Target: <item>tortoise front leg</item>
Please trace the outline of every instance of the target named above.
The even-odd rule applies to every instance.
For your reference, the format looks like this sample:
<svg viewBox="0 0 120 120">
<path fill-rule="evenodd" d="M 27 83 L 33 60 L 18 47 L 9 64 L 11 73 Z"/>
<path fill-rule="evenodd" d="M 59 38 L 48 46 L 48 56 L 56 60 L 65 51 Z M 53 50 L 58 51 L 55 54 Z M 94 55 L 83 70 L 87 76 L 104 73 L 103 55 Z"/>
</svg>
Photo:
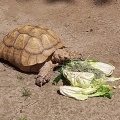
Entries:
<svg viewBox="0 0 120 120">
<path fill-rule="evenodd" d="M 53 68 L 53 66 L 52 61 L 49 61 L 45 63 L 39 71 L 39 73 L 36 79 L 35 84 L 41 87 L 41 86 L 50 81 L 50 72 Z"/>
</svg>

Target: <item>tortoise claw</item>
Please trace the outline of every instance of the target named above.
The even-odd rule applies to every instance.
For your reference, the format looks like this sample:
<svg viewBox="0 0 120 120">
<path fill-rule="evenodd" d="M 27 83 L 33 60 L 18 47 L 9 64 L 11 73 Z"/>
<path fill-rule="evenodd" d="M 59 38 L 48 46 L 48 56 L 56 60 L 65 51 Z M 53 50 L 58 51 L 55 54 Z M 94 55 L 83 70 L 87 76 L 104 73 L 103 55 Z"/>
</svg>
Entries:
<svg viewBox="0 0 120 120">
<path fill-rule="evenodd" d="M 35 83 L 37 86 L 42 87 L 42 86 L 50 81 L 50 78 L 47 76 L 43 76 L 45 77 L 38 75 L 36 78 Z"/>
</svg>

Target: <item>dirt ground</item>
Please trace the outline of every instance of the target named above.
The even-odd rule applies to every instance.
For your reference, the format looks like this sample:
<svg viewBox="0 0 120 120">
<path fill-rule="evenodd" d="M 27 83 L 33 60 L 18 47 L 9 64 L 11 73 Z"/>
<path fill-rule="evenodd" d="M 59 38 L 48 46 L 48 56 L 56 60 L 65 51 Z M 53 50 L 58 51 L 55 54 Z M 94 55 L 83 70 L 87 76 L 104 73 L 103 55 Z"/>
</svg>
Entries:
<svg viewBox="0 0 120 120">
<path fill-rule="evenodd" d="M 94 59 L 108 63 L 112 63 L 116 68 L 115 73 L 116 78 L 120 76 L 120 1 L 118 0 L 67 0 L 0 0 L 0 39 L 2 40 L 5 35 L 11 30 L 21 25 L 39 25 L 46 26 L 55 31 L 63 41 L 63 42 L 69 46 L 71 50 L 76 50 L 83 54 L 84 58 Z M 0 61 L 0 120 L 26 120 L 21 117 L 27 118 L 27 120 L 120 120 L 120 88 L 113 89 L 114 95 L 112 99 L 102 98 L 91 98 L 87 100 L 83 101 L 79 101 L 59 95 L 57 92 L 59 90 L 59 86 L 63 84 L 60 82 L 57 86 L 53 86 L 52 83 L 53 80 L 58 73 L 53 71 L 51 74 L 51 81 L 47 84 L 40 88 L 34 84 L 34 77 L 37 75 L 31 74 L 26 74 L 16 70 L 4 62 Z M 22 97 L 24 90 L 29 90 L 31 94 L 29 98 Z M 120 85 L 120 81 L 117 81 L 111 85 Z"/>
</svg>

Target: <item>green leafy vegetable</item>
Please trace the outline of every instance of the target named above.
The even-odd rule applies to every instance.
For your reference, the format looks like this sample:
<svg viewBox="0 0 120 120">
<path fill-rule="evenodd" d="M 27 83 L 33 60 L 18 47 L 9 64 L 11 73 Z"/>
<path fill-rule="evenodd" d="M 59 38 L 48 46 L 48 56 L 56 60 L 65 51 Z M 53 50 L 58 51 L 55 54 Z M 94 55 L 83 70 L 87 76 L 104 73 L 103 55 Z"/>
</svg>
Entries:
<svg viewBox="0 0 120 120">
<path fill-rule="evenodd" d="M 87 60 L 83 61 L 79 60 L 71 60 L 63 65 L 60 72 L 69 82 L 71 86 L 61 86 L 60 89 L 60 93 L 66 96 L 76 98 L 74 99 L 83 100 L 88 99 L 90 97 L 96 97 L 94 96 L 100 97 L 104 97 L 111 98 L 113 94 L 110 92 L 111 88 L 110 86 L 106 84 L 106 81 L 112 81 L 112 78 L 108 77 L 109 76 L 114 72 L 112 71 L 116 68 L 112 65 L 110 65 L 105 63 L 99 62 L 92 60 Z M 118 80 L 120 78 L 114 78 L 114 80 Z M 59 77 L 60 79 L 60 76 L 58 76 L 57 80 L 57 82 Z"/>
<path fill-rule="evenodd" d="M 111 98 L 113 94 L 113 93 L 110 92 L 111 88 L 109 85 L 102 85 L 100 86 L 99 86 L 95 93 L 94 93 L 90 95 L 89 96 L 89 97 L 93 97 L 97 96 L 102 97 L 106 97 L 110 99 L 111 99 Z"/>
<path fill-rule="evenodd" d="M 57 84 L 60 80 L 61 79 L 63 78 L 63 74 L 61 73 L 54 79 L 53 84 L 53 85 L 57 85 Z"/>
</svg>

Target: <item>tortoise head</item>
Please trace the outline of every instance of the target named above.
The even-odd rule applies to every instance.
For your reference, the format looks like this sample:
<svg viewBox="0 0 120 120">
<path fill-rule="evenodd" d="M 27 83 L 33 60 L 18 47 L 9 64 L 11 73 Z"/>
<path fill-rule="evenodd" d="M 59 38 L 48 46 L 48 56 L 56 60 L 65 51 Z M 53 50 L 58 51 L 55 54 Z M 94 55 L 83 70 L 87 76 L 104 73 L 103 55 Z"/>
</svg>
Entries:
<svg viewBox="0 0 120 120">
<path fill-rule="evenodd" d="M 53 53 L 52 60 L 53 62 L 60 63 L 64 61 L 66 61 L 72 59 L 81 59 L 82 58 L 80 53 L 79 55 L 79 53 L 75 51 L 71 51 L 64 48 L 60 49 L 58 49 Z"/>
</svg>

